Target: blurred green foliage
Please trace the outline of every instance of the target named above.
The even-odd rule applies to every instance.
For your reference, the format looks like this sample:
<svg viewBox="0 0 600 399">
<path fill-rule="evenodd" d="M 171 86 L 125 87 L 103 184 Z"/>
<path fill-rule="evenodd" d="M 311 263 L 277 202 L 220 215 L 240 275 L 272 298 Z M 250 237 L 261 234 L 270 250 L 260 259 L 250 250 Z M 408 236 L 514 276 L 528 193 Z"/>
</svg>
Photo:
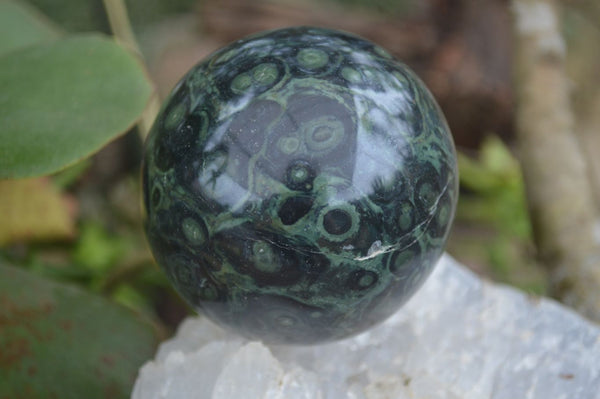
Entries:
<svg viewBox="0 0 600 399">
<path fill-rule="evenodd" d="M 0 398 L 128 398 L 139 367 L 154 354 L 163 327 L 157 324 L 149 295 L 128 282 L 138 280 L 156 288 L 157 279 L 138 278 L 148 269 L 155 271 L 138 229 L 119 223 L 99 223 L 95 217 L 111 198 L 99 192 L 93 201 L 86 201 L 86 187 L 95 186 L 91 161 L 73 162 L 90 156 L 133 125 L 140 116 L 150 95 L 151 85 L 137 57 L 105 35 L 64 35 L 45 17 L 27 4 L 14 0 L 5 0 L 0 3 L 0 82 L 2 88 L 0 122 L 0 177 L 33 177 L 28 179 L 0 180 L 3 240 L 0 249 Z M 110 300 L 109 295 L 138 310 L 133 311 Z M 41 177 L 69 165 L 73 165 L 53 177 Z M 136 202 L 139 197 L 137 190 L 130 200 Z M 138 173 L 136 167 L 125 173 Z M 93 291 L 105 293 L 104 298 Z"/>
<path fill-rule="evenodd" d="M 26 5 L 10 1 L 2 1 L 0 4 L 0 38 L 0 55 L 12 50 L 46 41 L 57 39 L 61 34 L 60 29 L 36 10 Z"/>
<path fill-rule="evenodd" d="M 460 173 L 460 182 L 464 193 L 457 209 L 457 216 L 462 220 L 490 224 L 503 234 L 512 235 L 520 239 L 531 239 L 531 229 L 525 196 L 524 183 L 519 163 L 499 138 L 495 136 L 488 136 L 482 145 L 477 159 L 471 158 L 461 153 L 457 154 Z"/>
<path fill-rule="evenodd" d="M 80 227 L 78 240 L 73 250 L 73 260 L 81 266 L 98 274 L 102 274 L 106 273 L 120 261 L 127 250 L 128 242 L 122 237 L 116 236 L 108 231 L 99 223 L 92 221 L 83 221 Z"/>
<path fill-rule="evenodd" d="M 100 31 L 108 34 L 110 30 L 102 0 L 30 0 L 31 3 L 51 19 L 68 31 L 73 32 Z M 199 2 L 195 0 L 125 0 L 133 28 L 137 30 L 161 20 L 172 14 L 191 12 Z"/>
<path fill-rule="evenodd" d="M 459 152 L 458 161 L 460 176 L 461 194 L 456 213 L 455 228 L 450 238 L 449 251 L 468 264 L 473 263 L 479 271 L 498 281 L 504 282 L 521 288 L 533 294 L 543 294 L 547 291 L 545 274 L 536 262 L 532 237 L 532 232 L 526 200 L 524 183 L 520 164 L 506 145 L 496 136 L 488 136 L 474 158 Z"/>
<path fill-rule="evenodd" d="M 140 365 L 153 355 L 159 338 L 157 331 L 147 319 L 111 302 L 73 286 L 55 282 L 6 264 L 0 260 L 0 375 L 0 398 L 42 398 L 128 398 Z"/>
<path fill-rule="evenodd" d="M 128 281 L 131 277 L 134 281 L 138 277 L 136 273 L 132 275 L 123 274 L 123 269 L 131 268 L 129 259 L 135 251 L 139 251 L 131 237 L 110 231 L 101 223 L 90 220 L 85 220 L 81 223 L 79 237 L 72 251 L 73 262 L 88 273 L 87 287 L 91 290 L 111 294 L 112 299 L 137 311 L 144 313 L 153 318 L 156 317 L 150 305 L 150 298 L 144 296 Z M 145 267 L 151 266 L 151 262 L 148 258 Z M 113 280 L 124 280 L 121 282 Z"/>
</svg>

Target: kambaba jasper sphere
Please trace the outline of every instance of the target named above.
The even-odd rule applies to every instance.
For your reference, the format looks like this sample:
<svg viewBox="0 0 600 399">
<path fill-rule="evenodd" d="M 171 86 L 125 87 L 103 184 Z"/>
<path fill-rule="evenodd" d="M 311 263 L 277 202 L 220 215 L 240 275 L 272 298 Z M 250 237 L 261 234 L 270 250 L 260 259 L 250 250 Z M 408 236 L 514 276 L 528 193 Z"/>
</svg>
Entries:
<svg viewBox="0 0 600 399">
<path fill-rule="evenodd" d="M 425 86 L 409 69 L 378 46 L 348 33 L 309 27 L 276 30 L 245 38 L 221 49 L 196 66 L 178 83 L 163 107 L 148 138 L 144 156 L 143 181 L 146 233 L 154 256 L 178 291 L 193 307 L 221 325 L 247 337 L 273 343 L 311 344 L 343 338 L 363 331 L 392 315 L 423 283 L 442 253 L 457 202 L 457 172 L 454 146 L 445 119 Z"/>
</svg>

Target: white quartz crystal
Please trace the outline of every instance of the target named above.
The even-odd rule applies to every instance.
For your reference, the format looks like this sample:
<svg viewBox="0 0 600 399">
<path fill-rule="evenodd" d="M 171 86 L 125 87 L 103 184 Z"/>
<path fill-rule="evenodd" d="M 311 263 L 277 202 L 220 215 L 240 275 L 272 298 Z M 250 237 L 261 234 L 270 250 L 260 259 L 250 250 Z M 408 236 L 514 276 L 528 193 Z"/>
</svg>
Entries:
<svg viewBox="0 0 600 399">
<path fill-rule="evenodd" d="M 600 399 L 600 327 L 584 319 L 568 309 L 550 300 L 528 296 L 514 289 L 482 281 L 447 255 L 440 261 L 431 277 L 413 298 L 386 322 L 358 336 L 334 343 L 307 347 L 266 346 L 258 342 L 249 342 L 220 329 L 203 317 L 188 318 L 182 325 L 174 338 L 162 344 L 155 359 L 141 368 L 132 396 L 139 399 L 368 399 Z"/>
</svg>

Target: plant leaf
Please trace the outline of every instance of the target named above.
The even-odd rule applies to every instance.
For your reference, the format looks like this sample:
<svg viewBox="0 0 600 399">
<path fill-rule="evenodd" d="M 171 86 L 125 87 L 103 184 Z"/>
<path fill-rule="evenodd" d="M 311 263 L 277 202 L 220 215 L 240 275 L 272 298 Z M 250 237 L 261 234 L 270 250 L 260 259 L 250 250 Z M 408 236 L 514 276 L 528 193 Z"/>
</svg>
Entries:
<svg viewBox="0 0 600 399">
<path fill-rule="evenodd" d="M 103 275 L 115 265 L 122 256 L 126 253 L 128 245 L 124 237 L 112 234 L 108 231 L 99 223 L 91 221 L 84 221 L 81 225 L 77 244 L 72 253 L 75 262 L 84 267 Z"/>
<path fill-rule="evenodd" d="M 0 55 L 2 55 L 16 49 L 32 45 L 57 39 L 60 35 L 60 30 L 55 26 L 39 12 L 28 5 L 15 1 L 4 0 L 0 2 Z"/>
<path fill-rule="evenodd" d="M 0 167 L 0 178 L 19 178 L 49 174 L 70 165 L 100 149 L 105 144 L 130 128 L 140 116 L 150 96 L 151 86 L 144 73 L 141 65 L 129 52 L 112 40 L 100 35 L 82 35 L 42 44 L 11 52 L 0 57 Z"/>
<path fill-rule="evenodd" d="M 128 398 L 139 368 L 144 362 L 152 357 L 158 340 L 156 331 L 151 324 L 126 308 L 71 286 L 50 281 L 20 269 L 0 264 L 0 397 L 21 398 Z"/>
<path fill-rule="evenodd" d="M 0 215 L 4 215 L 0 224 L 0 246 L 7 243 L 23 240 L 53 240 L 73 237 L 75 230 L 71 203 L 55 188 L 47 178 L 33 178 L 35 179 L 11 180 L 0 180 Z"/>
</svg>

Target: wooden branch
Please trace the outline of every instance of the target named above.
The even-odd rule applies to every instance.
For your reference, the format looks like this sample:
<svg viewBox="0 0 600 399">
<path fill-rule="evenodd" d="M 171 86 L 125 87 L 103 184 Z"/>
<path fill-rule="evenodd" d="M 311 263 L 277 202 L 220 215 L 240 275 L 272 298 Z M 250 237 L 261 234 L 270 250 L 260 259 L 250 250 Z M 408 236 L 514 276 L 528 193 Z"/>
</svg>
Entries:
<svg viewBox="0 0 600 399">
<path fill-rule="evenodd" d="M 587 106 L 580 114 L 577 124 L 577 128 L 584 150 L 584 154 L 589 165 L 588 172 L 590 179 L 590 186 L 594 195 L 594 202 L 598 211 L 600 211 L 600 111 L 600 91 L 596 90 L 596 95 L 587 101 Z"/>
<path fill-rule="evenodd" d="M 142 64 L 145 70 L 148 69 L 142 59 L 142 54 L 138 43 L 133 32 L 124 0 L 103 0 L 104 7 L 108 18 L 111 29 L 115 38 L 128 48 L 139 57 Z M 156 90 L 154 90 L 145 109 L 142 114 L 137 124 L 139 133 L 143 142 L 145 140 L 160 109 L 160 102 Z"/>
<path fill-rule="evenodd" d="M 598 229 L 600 219 L 593 200 L 588 171 L 578 139 L 574 131 L 574 122 L 569 95 L 569 83 L 565 71 L 566 48 L 558 27 L 557 7 L 553 0 L 513 0 L 515 37 L 517 46 L 516 75 L 517 108 L 516 113 L 517 134 L 535 237 L 541 259 L 550 269 L 552 290 L 554 295 L 592 319 L 600 320 L 600 239 Z"/>
</svg>

